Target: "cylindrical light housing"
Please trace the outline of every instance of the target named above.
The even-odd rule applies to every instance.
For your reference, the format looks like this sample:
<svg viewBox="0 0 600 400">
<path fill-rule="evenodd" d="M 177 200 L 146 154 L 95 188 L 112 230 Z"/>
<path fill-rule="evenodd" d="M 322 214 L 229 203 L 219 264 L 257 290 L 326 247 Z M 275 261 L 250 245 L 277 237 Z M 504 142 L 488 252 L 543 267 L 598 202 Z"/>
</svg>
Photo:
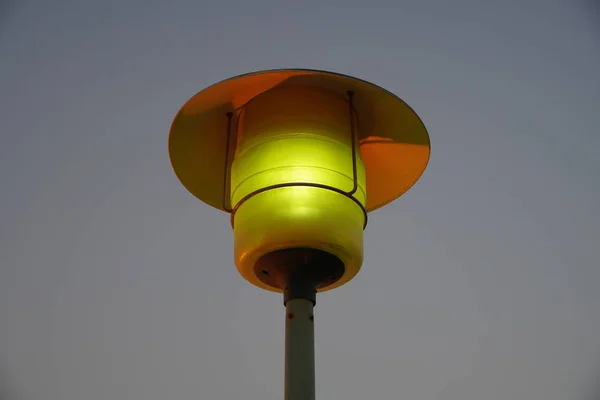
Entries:
<svg viewBox="0 0 600 400">
<path fill-rule="evenodd" d="M 284 87 L 269 90 L 248 102 L 240 111 L 237 129 L 235 154 L 231 167 L 231 203 L 234 208 L 234 251 L 235 263 L 241 275 L 254 284 L 269 289 L 268 271 L 255 268 L 260 257 L 279 250 L 295 248 L 307 248 L 325 251 L 339 258 L 345 268 L 343 276 L 335 282 L 329 282 L 327 289 L 340 285 L 354 277 L 362 265 L 366 194 L 365 170 L 356 139 L 356 117 L 348 97 L 317 88 L 295 87 Z"/>
</svg>

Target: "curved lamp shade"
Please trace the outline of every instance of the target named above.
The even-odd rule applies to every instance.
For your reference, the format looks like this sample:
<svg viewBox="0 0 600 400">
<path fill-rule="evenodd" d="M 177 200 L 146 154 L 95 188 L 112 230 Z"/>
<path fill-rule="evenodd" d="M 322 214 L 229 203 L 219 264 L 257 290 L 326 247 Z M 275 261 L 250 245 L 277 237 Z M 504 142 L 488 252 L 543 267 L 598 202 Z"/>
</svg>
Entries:
<svg viewBox="0 0 600 400">
<path fill-rule="evenodd" d="M 317 287 L 320 292 L 340 286 L 354 277 L 362 266 L 363 250 L 363 229 L 366 224 L 366 212 L 383 206 L 405 193 L 421 176 L 429 160 L 430 146 L 428 134 L 421 120 L 407 104 L 386 90 L 362 80 L 330 72 L 307 70 L 270 70 L 234 77 L 211 86 L 192 97 L 181 109 L 172 123 L 169 139 L 169 152 L 175 173 L 186 188 L 200 200 L 218 209 L 232 213 L 235 263 L 241 275 L 256 286 L 273 291 L 282 291 L 282 287 L 270 278 L 260 259 L 281 249 L 308 248 L 323 251 L 337 257 L 344 266 L 343 272 Z"/>
</svg>

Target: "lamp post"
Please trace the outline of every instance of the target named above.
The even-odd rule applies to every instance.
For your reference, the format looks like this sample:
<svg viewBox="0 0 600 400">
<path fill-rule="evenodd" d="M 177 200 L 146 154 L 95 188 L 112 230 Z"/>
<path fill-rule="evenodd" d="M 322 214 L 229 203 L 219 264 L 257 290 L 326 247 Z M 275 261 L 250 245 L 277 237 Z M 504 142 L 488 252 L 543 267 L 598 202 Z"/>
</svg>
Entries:
<svg viewBox="0 0 600 400">
<path fill-rule="evenodd" d="M 262 289 L 283 293 L 286 312 L 285 345 L 285 400 L 315 400 L 313 307 L 316 303 L 316 293 L 337 288 L 355 277 L 363 263 L 363 231 L 367 223 L 367 213 L 385 205 L 402 195 L 420 178 L 429 160 L 430 144 L 426 128 L 413 110 L 395 95 L 366 81 L 331 72 L 300 69 L 287 69 L 256 72 L 231 78 L 204 89 L 183 105 L 172 123 L 169 139 L 169 151 L 174 171 L 184 186 L 200 200 L 231 215 L 234 240 L 234 260 L 239 273 L 249 282 Z"/>
</svg>

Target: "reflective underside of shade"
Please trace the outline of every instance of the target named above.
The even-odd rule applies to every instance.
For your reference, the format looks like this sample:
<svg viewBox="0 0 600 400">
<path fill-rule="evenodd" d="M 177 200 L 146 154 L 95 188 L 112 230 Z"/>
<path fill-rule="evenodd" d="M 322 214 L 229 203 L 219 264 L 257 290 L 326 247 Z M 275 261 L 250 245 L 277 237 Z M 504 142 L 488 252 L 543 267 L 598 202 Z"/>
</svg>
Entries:
<svg viewBox="0 0 600 400">
<path fill-rule="evenodd" d="M 422 122 L 410 107 L 395 95 L 371 83 L 347 76 L 324 71 L 304 70 L 274 70 L 253 73 L 232 78 L 213 85 L 194 96 L 182 107 L 172 124 L 169 139 L 170 158 L 176 174 L 185 187 L 202 201 L 218 209 L 227 210 L 229 201 L 224 197 L 230 194 L 224 176 L 227 142 L 227 112 L 234 112 L 233 122 L 236 127 L 243 106 L 258 95 L 274 88 L 297 87 L 322 89 L 342 97 L 349 91 L 354 91 L 354 106 L 357 117 L 357 132 L 360 143 L 360 153 L 365 167 L 366 183 L 366 210 L 371 211 L 392 201 L 407 191 L 421 176 L 429 160 L 430 146 L 428 134 Z M 236 145 L 230 147 L 230 162 Z"/>
</svg>

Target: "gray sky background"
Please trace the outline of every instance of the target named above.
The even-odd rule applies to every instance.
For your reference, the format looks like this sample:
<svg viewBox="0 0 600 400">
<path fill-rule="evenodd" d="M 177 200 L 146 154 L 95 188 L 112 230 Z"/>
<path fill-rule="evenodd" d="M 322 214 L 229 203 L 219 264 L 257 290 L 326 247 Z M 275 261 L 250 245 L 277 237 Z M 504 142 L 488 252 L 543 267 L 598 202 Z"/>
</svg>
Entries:
<svg viewBox="0 0 600 400">
<path fill-rule="evenodd" d="M 26 400 L 282 399 L 283 395 L 284 313 L 281 296 L 256 289 L 240 278 L 232 262 L 232 234 L 227 215 L 202 204 L 185 190 L 171 171 L 167 149 L 168 128 L 179 107 L 197 91 L 224 78 L 258 69 L 297 67 L 332 70 L 369 80 L 398 94 L 418 112 L 431 132 L 431 164 L 419 183 L 400 200 L 371 214 L 365 237 L 365 261 L 362 272 L 348 285 L 319 297 L 316 312 L 317 392 L 318 399 L 568 400 L 597 399 L 593 381 L 600 379 L 600 178 L 600 32 L 593 2 L 541 0 L 369 1 L 38 1 L 14 0 L 0 11 L 0 270 L 0 398 Z"/>
</svg>

